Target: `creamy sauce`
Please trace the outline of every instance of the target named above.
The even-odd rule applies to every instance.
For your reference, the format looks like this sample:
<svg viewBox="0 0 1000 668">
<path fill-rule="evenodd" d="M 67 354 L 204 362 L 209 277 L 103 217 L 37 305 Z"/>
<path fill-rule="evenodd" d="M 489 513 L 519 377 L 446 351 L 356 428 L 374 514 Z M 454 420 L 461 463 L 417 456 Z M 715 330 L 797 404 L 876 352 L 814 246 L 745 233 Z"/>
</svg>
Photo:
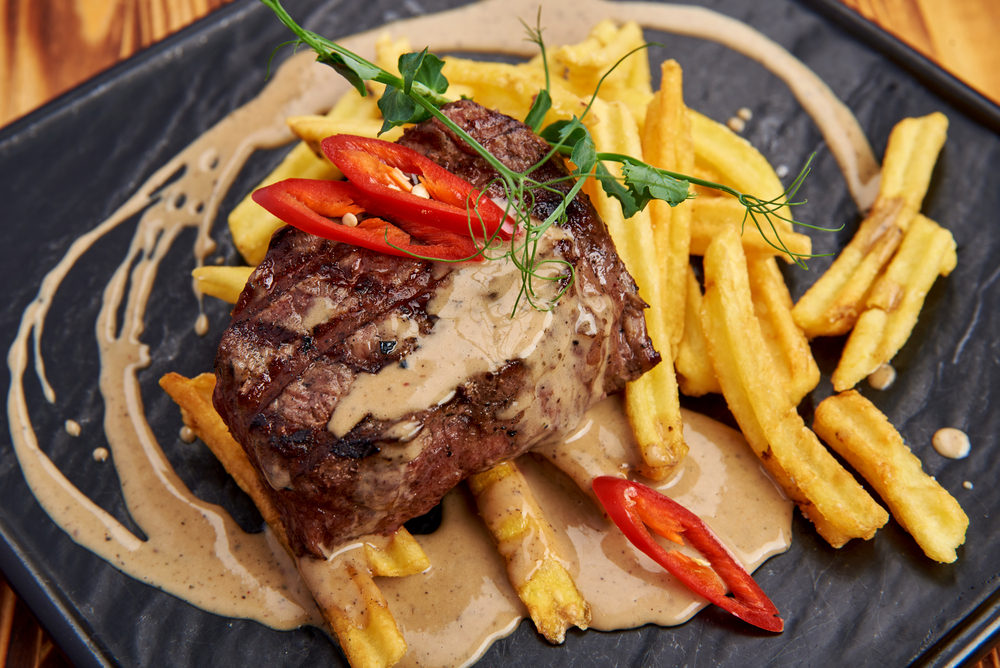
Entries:
<svg viewBox="0 0 1000 668">
<path fill-rule="evenodd" d="M 348 85 L 304 52 L 289 61 L 258 98 L 230 115 L 162 168 L 112 217 L 75 241 L 62 261 L 45 277 L 35 301 L 27 308 L 7 359 L 12 378 L 7 407 L 14 448 L 28 485 L 48 514 L 74 540 L 124 572 L 214 613 L 253 619 L 278 629 L 319 623 L 316 606 L 295 569 L 269 532 L 247 536 L 223 510 L 195 498 L 172 470 L 146 422 L 135 372 L 148 364 L 150 352 L 141 341 L 147 301 L 161 261 L 183 228 L 197 228 L 196 254 L 200 264 L 215 249 L 209 233 L 223 195 L 254 150 L 279 147 L 292 139 L 284 118 L 327 110 Z M 71 484 L 39 446 L 25 395 L 24 375 L 31 362 L 48 402 L 56 402 L 56 391 L 47 381 L 40 340 L 54 293 L 86 249 L 140 211 L 142 216 L 131 247 L 106 289 L 96 328 L 101 360 L 100 389 L 106 405 L 104 430 L 130 515 L 148 539 L 140 539 Z M 590 500 L 575 488 L 599 472 L 623 473 L 634 466 L 619 410 L 607 401 L 596 408 L 565 443 L 545 449 L 546 463 L 528 459 L 523 467 L 533 490 L 551 515 L 566 554 L 577 556 L 571 569 L 594 608 L 594 627 L 611 629 L 647 623 L 677 624 L 701 607 L 645 559 L 619 544 Z M 500 557 L 458 490 L 445 500 L 446 526 L 420 540 L 435 566 L 426 575 L 379 582 L 410 646 L 406 665 L 455 665 L 474 660 L 495 639 L 512 631 L 525 612 L 508 583 Z M 783 79 L 820 127 L 860 209 L 868 209 L 878 188 L 878 165 L 854 117 L 817 77 L 782 48 L 747 25 L 705 9 L 659 4 L 579 0 L 563 7 L 546 6 L 546 39 L 551 43 L 577 42 L 598 19 L 635 20 L 647 27 L 717 41 L 756 60 Z M 788 546 L 790 507 L 761 472 L 748 448 L 700 417 L 687 415 L 685 433 L 693 454 L 665 491 L 701 514 L 751 567 Z M 538 7 L 527 1 L 492 0 L 445 13 L 408 20 L 393 26 L 437 50 L 524 51 L 522 17 L 533 16 Z M 341 40 L 346 47 L 371 59 L 374 31 Z M 580 311 L 575 320 L 578 331 L 597 327 L 596 308 Z M 192 324 L 200 334 L 207 331 L 208 320 L 200 313 Z M 531 350 L 534 341 L 513 341 L 514 352 Z M 548 462 L 554 462 L 571 477 L 554 474 Z M 437 388 L 433 396 L 447 399 L 448 388 Z M 754 528 L 745 518 L 762 518 Z"/>
<path fill-rule="evenodd" d="M 932 444 L 936 451 L 941 455 L 948 458 L 957 459 L 963 458 L 969 455 L 971 448 L 969 437 L 963 431 L 953 428 L 942 428 L 935 432 L 932 438 Z"/>
<path fill-rule="evenodd" d="M 427 313 L 436 318 L 432 333 L 423 337 L 412 331 L 418 347 L 399 364 L 387 365 L 376 374 L 361 373 L 353 382 L 349 393 L 339 401 L 327 426 L 338 437 L 344 437 L 366 414 L 380 420 L 392 420 L 446 402 L 455 394 L 458 382 L 478 374 L 496 372 L 506 361 L 521 359 L 553 359 L 570 345 L 566 342 L 576 329 L 564 327 L 551 310 L 533 309 L 521 295 L 521 274 L 514 263 L 504 259 L 463 266 L 449 274 L 446 285 L 428 302 Z M 559 284 L 545 283 L 552 295 L 538 295 L 542 300 L 554 296 Z M 558 228 L 550 228 L 552 235 L 546 235 L 547 247 L 554 236 L 564 236 Z M 558 309 L 564 310 L 574 305 L 560 302 Z M 581 307 L 593 320 L 594 314 L 582 303 Z M 605 335 L 612 324 L 608 320 L 604 325 Z M 514 414 L 524 409 L 513 407 Z M 547 257 L 543 249 L 539 258 Z"/>
<path fill-rule="evenodd" d="M 44 278 L 38 294 L 23 315 L 18 334 L 7 356 L 12 380 L 8 400 L 8 413 L 15 452 L 29 487 L 49 515 L 74 540 L 125 573 L 217 614 L 254 619 L 284 630 L 319 621 L 315 605 L 283 550 L 276 548 L 268 532 L 246 535 L 223 509 L 196 499 L 174 472 L 146 422 L 136 372 L 149 363 L 149 351 L 141 341 L 145 309 L 160 263 L 176 237 L 187 226 L 199 230 L 195 251 L 200 261 L 216 248 L 208 234 L 224 193 L 254 150 L 285 144 L 291 139 L 282 119 L 300 113 L 314 113 L 329 107 L 343 89 L 329 86 L 338 77 L 298 63 L 286 68 L 257 100 L 232 114 L 163 167 L 114 215 L 73 243 L 64 259 Z M 143 541 L 73 486 L 42 450 L 32 426 L 23 380 L 30 359 L 48 401 L 56 402 L 56 392 L 46 379 L 40 341 L 53 296 L 70 269 L 94 243 L 145 208 L 127 254 L 106 287 L 95 330 L 101 362 L 99 386 L 105 405 L 104 429 L 109 452 L 121 482 L 122 493 L 130 515 L 148 539 Z"/>
<path fill-rule="evenodd" d="M 707 604 L 640 552 L 604 518 L 598 504 L 580 489 L 590 489 L 590 480 L 597 475 L 621 475 L 640 463 L 630 456 L 638 450 L 619 397 L 611 397 L 587 412 L 580 429 L 559 443 L 541 450 L 544 460 L 529 455 L 518 459 L 518 465 L 556 534 L 556 552 L 563 556 L 579 590 L 592 607 L 591 628 L 609 631 L 652 623 L 665 626 L 684 622 Z M 429 536 L 416 536 L 433 565 L 426 575 L 377 580 L 410 648 L 399 666 L 445 667 L 454 665 L 481 641 L 508 634 L 527 613 L 508 579 L 506 568 L 465 493 L 456 489 L 445 499 L 443 527 Z M 704 519 L 751 570 L 789 546 L 792 506 L 764 472 L 740 433 L 698 414 L 684 411 L 684 435 L 692 451 L 675 477 L 657 487 Z M 569 462 L 603 462 L 590 468 L 572 466 Z M 608 454 L 608 444 L 621 455 Z M 678 547 L 663 540 L 668 550 Z"/>
<path fill-rule="evenodd" d="M 872 388 L 878 390 L 884 390 L 889 388 L 895 381 L 897 373 L 894 367 L 887 363 L 883 363 L 872 373 L 867 377 L 867 381 Z"/>
</svg>

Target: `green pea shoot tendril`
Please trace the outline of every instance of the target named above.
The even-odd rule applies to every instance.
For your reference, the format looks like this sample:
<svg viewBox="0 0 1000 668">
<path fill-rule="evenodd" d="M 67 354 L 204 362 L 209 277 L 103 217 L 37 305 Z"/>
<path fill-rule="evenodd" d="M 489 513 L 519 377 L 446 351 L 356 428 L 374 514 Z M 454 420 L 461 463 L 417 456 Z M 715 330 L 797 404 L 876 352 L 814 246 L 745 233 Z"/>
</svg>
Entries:
<svg viewBox="0 0 1000 668">
<path fill-rule="evenodd" d="M 692 196 L 690 184 L 719 190 L 736 198 L 745 208 L 744 226 L 748 218 L 772 247 L 785 254 L 805 269 L 804 259 L 814 256 L 792 252 L 781 239 L 774 219 L 797 224 L 784 210 L 806 202 L 791 202 L 810 170 L 811 158 L 782 196 L 768 200 L 740 192 L 728 186 L 654 167 L 632 156 L 597 151 L 591 135 L 582 122 L 594 102 L 606 74 L 602 77 L 581 117 L 558 121 L 542 128 L 543 121 L 551 106 L 551 84 L 542 31 L 540 11 L 534 28 L 524 24 L 528 40 L 540 46 L 547 85 L 538 92 L 524 122 L 550 144 L 551 150 L 538 163 L 519 173 L 508 168 L 439 109 L 450 100 L 445 94 L 449 84 L 442 73 L 443 61 L 426 50 L 400 56 L 398 64 L 401 76 L 396 76 L 339 45 L 299 26 L 276 0 L 260 0 L 298 37 L 294 44 L 304 44 L 317 53 L 317 60 L 332 67 L 363 96 L 367 95 L 366 80 L 387 85 L 378 105 L 384 120 L 380 133 L 401 125 L 421 122 L 434 117 L 470 146 L 494 169 L 506 200 L 505 213 L 518 224 L 507 251 L 496 237 L 485 240 L 478 253 L 491 260 L 509 258 L 522 274 L 522 285 L 514 313 L 523 297 L 533 308 L 550 309 L 572 284 L 574 276 L 573 265 L 561 259 L 538 259 L 539 245 L 549 226 L 567 221 L 567 209 L 589 177 L 598 180 L 606 193 L 620 202 L 626 220 L 644 209 L 651 200 L 662 200 L 674 207 Z M 571 186 L 565 193 L 553 182 L 539 182 L 528 176 L 557 153 L 568 157 L 576 167 L 570 174 Z M 537 191 L 557 192 L 561 203 L 541 222 L 530 216 Z M 562 283 L 555 297 L 542 297 L 535 281 Z M 476 202 L 468 202 L 470 234 L 475 235 Z M 615 177 L 604 163 L 620 163 L 623 176 Z M 625 59 L 644 47 L 640 47 L 618 60 L 612 71 Z"/>
</svg>

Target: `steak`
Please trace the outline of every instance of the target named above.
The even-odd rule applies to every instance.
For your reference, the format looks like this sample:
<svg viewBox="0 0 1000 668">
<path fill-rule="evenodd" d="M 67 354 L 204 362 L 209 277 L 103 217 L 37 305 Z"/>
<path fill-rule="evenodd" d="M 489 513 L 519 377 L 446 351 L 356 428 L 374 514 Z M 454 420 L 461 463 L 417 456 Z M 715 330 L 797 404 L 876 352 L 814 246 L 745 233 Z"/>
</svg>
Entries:
<svg viewBox="0 0 1000 668">
<path fill-rule="evenodd" d="M 606 228 L 585 196 L 579 195 L 569 206 L 567 223 L 551 228 L 542 241 L 538 257 L 565 261 L 575 268 L 572 282 L 553 264 L 552 281 L 538 281 L 540 300 L 566 290 L 550 309 L 533 308 L 522 299 L 514 312 L 522 276 L 507 259 L 457 265 L 390 256 L 312 236 L 288 226 L 275 233 L 265 260 L 254 270 L 234 310 L 217 355 L 214 405 L 264 480 L 297 553 L 323 557 L 340 544 L 366 534 L 392 532 L 409 519 L 424 514 L 464 478 L 568 433 L 592 404 L 622 388 L 660 361 L 646 333 L 643 302 L 616 252 Z M 541 161 L 550 147 L 522 123 L 467 100 L 446 105 L 442 110 L 510 169 L 522 171 Z M 407 130 L 401 141 L 496 197 L 503 197 L 494 169 L 438 121 L 433 119 Z M 535 218 L 544 219 L 561 203 L 561 193 L 537 190 L 530 207 Z M 569 172 L 558 156 L 541 165 L 532 175 L 541 182 L 565 177 Z M 566 192 L 571 184 L 561 180 L 555 187 Z"/>
</svg>

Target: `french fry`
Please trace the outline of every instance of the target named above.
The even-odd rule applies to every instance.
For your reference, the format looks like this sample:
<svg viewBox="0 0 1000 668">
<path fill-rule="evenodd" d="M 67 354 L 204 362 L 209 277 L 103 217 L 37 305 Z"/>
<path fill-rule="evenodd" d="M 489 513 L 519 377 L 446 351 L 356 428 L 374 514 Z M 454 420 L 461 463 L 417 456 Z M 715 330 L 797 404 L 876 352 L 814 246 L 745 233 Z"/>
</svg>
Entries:
<svg viewBox="0 0 1000 668">
<path fill-rule="evenodd" d="M 363 547 L 367 565 L 372 576 L 385 577 L 402 577 L 423 572 L 430 566 L 429 560 L 420 545 L 404 526 L 389 536 L 365 536 Z"/>
<path fill-rule="evenodd" d="M 292 554 L 280 516 L 264 488 L 263 484 L 247 458 L 242 446 L 232 438 L 228 428 L 212 405 L 212 396 L 215 386 L 215 374 L 205 373 L 190 379 L 176 373 L 168 373 L 160 379 L 159 384 L 180 408 L 184 423 L 205 443 L 242 490 L 253 500 L 264 520 L 272 529 L 281 544 L 288 553 Z"/>
<path fill-rule="evenodd" d="M 231 212 L 228 221 L 230 232 L 237 249 L 249 265 L 255 266 L 261 262 L 265 256 L 271 237 L 276 230 L 284 226 L 283 222 L 252 201 L 248 194 Z M 343 177 L 340 171 L 311 146 L 303 142 L 296 145 L 275 169 L 257 185 L 261 187 L 289 178 L 339 179 Z M 351 89 L 341 97 L 327 115 L 329 119 L 354 122 L 373 121 L 381 118 L 373 95 L 363 97 L 356 91 Z"/>
<path fill-rule="evenodd" d="M 665 361 L 625 387 L 626 412 L 634 430 L 645 464 L 641 469 L 642 474 L 654 480 L 661 480 L 668 476 L 687 454 L 688 448 L 684 441 L 677 383 L 673 367 L 669 362 L 673 357 L 662 314 L 662 286 L 651 219 L 647 209 L 626 220 L 618 203 L 590 180 L 585 187 L 599 213 L 604 220 L 626 267 L 635 279 L 640 293 L 650 306 L 647 317 L 649 336 Z M 608 103 L 595 99 L 594 108 L 601 122 L 588 115 L 584 121 L 591 133 L 598 151 L 621 153 L 638 156 L 642 154 L 638 128 L 627 107 L 621 103 Z"/>
<path fill-rule="evenodd" d="M 324 618 L 335 635 L 352 668 L 388 668 L 396 664 L 406 653 L 407 645 L 395 622 L 386 600 L 374 582 L 363 559 L 349 553 L 331 562 L 305 557 L 299 559 L 297 563 L 302 578 L 313 595 Z"/>
<path fill-rule="evenodd" d="M 526 481 L 514 462 L 498 464 L 490 470 L 470 477 L 467 481 L 476 499 L 479 512 L 506 562 L 509 580 L 528 609 L 537 630 L 551 643 L 563 643 L 566 629 L 574 626 L 586 630 L 591 620 L 591 609 L 579 591 L 555 549 L 555 535 L 541 508 L 535 499 Z"/>
<path fill-rule="evenodd" d="M 403 134 L 403 126 L 397 126 L 379 135 L 382 124 L 381 119 L 353 118 L 338 118 L 327 116 L 296 116 L 287 118 L 288 125 L 297 136 L 309 145 L 312 150 L 318 155 L 322 155 L 320 144 L 323 139 L 333 135 L 344 134 L 357 135 L 367 137 L 376 137 L 388 141 L 395 141 Z"/>
<path fill-rule="evenodd" d="M 774 256 L 759 257 L 747 255 L 747 267 L 750 290 L 756 316 L 761 328 L 762 335 L 791 403 L 797 406 L 805 395 L 812 391 L 819 382 L 820 374 L 807 338 L 795 323 L 791 315 L 792 299 Z"/>
<path fill-rule="evenodd" d="M 727 127 L 705 116 L 694 110 L 690 110 L 697 166 L 713 171 L 716 176 L 712 180 L 729 186 L 742 193 L 751 194 L 763 200 L 784 201 L 784 187 L 773 168 L 764 156 L 744 138 L 736 134 Z M 772 216 L 775 226 L 782 237 L 793 232 L 791 224 Z"/>
<path fill-rule="evenodd" d="M 925 117 L 905 119 L 896 125 L 890 135 L 883 166 L 879 195 L 872 210 L 860 226 L 856 234 L 828 269 L 794 306 L 793 317 L 809 338 L 847 334 L 863 310 L 864 301 L 874 281 L 895 252 L 911 222 L 920 210 L 938 154 L 945 141 L 948 122 L 943 114 L 935 113 Z"/>
<path fill-rule="evenodd" d="M 495 109 L 514 118 L 525 118 L 529 111 L 540 88 L 545 87 L 545 75 L 542 69 L 526 64 L 515 65 L 504 63 L 482 62 L 447 56 L 442 72 L 451 83 L 464 87 L 477 102 L 488 108 Z M 553 78 L 550 91 L 552 106 L 545 117 L 544 124 L 570 119 L 573 115 L 580 116 L 586 110 L 587 102 L 561 85 L 559 78 Z"/>
<path fill-rule="evenodd" d="M 220 299 L 231 304 L 235 304 L 243 290 L 254 268 L 247 266 L 202 266 L 193 270 L 192 275 L 197 289 L 203 293 Z"/>
<path fill-rule="evenodd" d="M 643 127 L 648 104 L 653 96 L 648 58 L 644 56 L 642 51 L 634 53 L 616 67 L 618 62 L 632 52 L 645 46 L 645 40 L 640 26 L 634 22 L 628 22 L 618 27 L 612 20 L 603 20 L 594 27 L 586 39 L 577 44 L 561 46 L 551 52 L 550 57 L 556 71 L 564 71 L 568 89 L 581 98 L 588 100 L 596 89 L 603 100 L 622 102 L 629 108 L 639 127 Z"/>
<path fill-rule="evenodd" d="M 747 217 L 745 207 L 736 199 L 727 195 L 712 197 L 700 195 L 692 201 L 692 216 L 690 230 L 690 255 L 703 256 L 710 242 L 726 227 L 733 227 L 742 232 L 741 239 L 745 252 L 759 255 L 764 254 L 781 255 L 787 262 L 788 258 L 768 229 L 768 237 L 763 236 L 757 226 Z M 792 231 L 782 230 L 781 241 L 788 250 L 797 255 L 808 256 L 812 251 L 812 241 L 808 235 Z"/>
<path fill-rule="evenodd" d="M 854 467 L 872 486 L 887 504 L 893 516 L 914 538 L 928 557 L 943 563 L 952 563 L 957 559 L 956 548 L 964 543 L 969 520 L 957 501 L 932 477 L 924 472 L 920 461 L 904 443 L 899 433 L 876 407 L 855 390 L 828 397 L 816 407 L 814 427 L 816 433 Z"/>
<path fill-rule="evenodd" d="M 363 96 L 354 88 L 349 88 L 336 102 L 326 116 L 334 119 L 377 120 L 382 121 L 381 113 L 377 105 L 377 98 L 371 94 Z"/>
<path fill-rule="evenodd" d="M 400 56 L 413 51 L 409 38 L 404 36 L 394 39 L 387 33 L 382 33 L 375 42 L 375 65 L 399 77 L 398 61 Z M 378 82 L 368 81 L 365 86 L 371 93 L 371 98 L 377 102 L 384 93 L 386 85 Z M 381 119 L 380 113 L 377 118 Z"/>
<path fill-rule="evenodd" d="M 688 396 L 702 396 L 709 393 L 722 393 L 709 355 L 701 318 L 703 297 L 699 283 L 692 267 L 688 265 L 686 269 L 686 287 L 685 325 L 675 362 L 678 384 L 681 392 Z"/>
<path fill-rule="evenodd" d="M 661 276 L 662 292 L 659 311 L 675 358 L 684 331 L 687 272 L 691 232 L 692 201 L 688 200 L 672 207 L 664 201 L 656 200 L 648 204 L 655 239 Z M 668 60 L 661 65 L 661 87 L 649 104 L 642 132 L 642 148 L 644 160 L 653 166 L 680 173 L 690 173 L 694 164 L 694 152 L 689 115 L 683 101 L 681 68 L 676 61 Z"/>
<path fill-rule="evenodd" d="M 724 231 L 708 248 L 705 258 L 705 292 L 703 306 L 703 321 L 710 355 L 724 396 L 748 443 L 787 494 L 831 545 L 839 548 L 852 538 L 869 539 L 888 519 L 888 515 L 822 445 L 814 433 L 807 428 L 785 391 L 764 342 L 759 323 L 754 314 L 744 254 L 736 230 Z"/>
<path fill-rule="evenodd" d="M 283 222 L 255 203 L 248 194 L 231 212 L 228 221 L 230 233 L 237 249 L 249 265 L 256 266 L 264 259 L 271 237 L 276 230 L 284 226 Z M 327 160 L 319 158 L 306 143 L 297 144 L 275 169 L 259 183 L 258 188 L 289 178 L 298 177 L 302 178 L 335 179 L 343 175 Z"/>
<path fill-rule="evenodd" d="M 421 572 L 429 567 L 429 561 L 421 548 L 403 527 L 392 537 L 371 536 L 362 539 L 363 549 L 348 551 L 343 558 L 331 562 L 307 557 L 296 557 L 289 546 L 286 531 L 262 481 L 212 405 L 215 376 L 207 372 L 191 380 L 174 372 L 161 377 L 160 384 L 180 407 L 185 424 L 199 436 L 237 483 L 252 499 L 283 548 L 295 559 L 300 573 L 319 606 L 325 620 L 337 636 L 352 668 L 387 668 L 397 662 L 406 651 L 406 644 L 394 621 L 386 601 L 372 579 L 372 575 L 403 576 Z"/>
<path fill-rule="evenodd" d="M 723 175 L 719 172 L 710 164 L 706 162 L 704 157 L 698 156 L 696 152 L 694 170 L 691 175 L 702 180 L 721 184 L 724 180 Z M 716 189 L 696 184 L 690 184 L 691 192 L 696 195 L 695 201 L 706 199 L 721 199 L 726 197 L 726 194 Z"/>
<path fill-rule="evenodd" d="M 956 245 L 951 233 L 919 213 L 908 229 L 898 250 L 884 273 L 874 285 L 866 303 L 866 310 L 861 314 L 850 335 L 832 379 L 835 391 L 840 392 L 850 389 L 884 363 L 888 363 L 907 341 L 917 321 L 926 296 L 938 275 L 947 276 L 957 264 Z"/>
</svg>

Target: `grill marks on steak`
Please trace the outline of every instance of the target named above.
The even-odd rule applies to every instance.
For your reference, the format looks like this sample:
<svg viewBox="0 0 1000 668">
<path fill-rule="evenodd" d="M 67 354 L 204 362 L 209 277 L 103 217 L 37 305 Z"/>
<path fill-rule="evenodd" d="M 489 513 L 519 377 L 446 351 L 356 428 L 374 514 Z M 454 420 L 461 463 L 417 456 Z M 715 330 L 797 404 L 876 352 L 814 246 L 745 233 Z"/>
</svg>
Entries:
<svg viewBox="0 0 1000 668">
<path fill-rule="evenodd" d="M 646 335 L 642 300 L 617 256 L 607 231 L 584 196 L 571 203 L 567 234 L 555 242 L 558 255 L 576 265 L 576 281 L 554 311 L 553 328 L 566 343 L 552 359 L 526 358 L 506 361 L 495 370 L 456 380 L 455 395 L 445 402 L 386 421 L 368 415 L 339 439 L 326 426 L 359 374 L 374 374 L 388 365 L 403 364 L 424 338 L 433 335 L 436 317 L 427 311 L 433 297 L 451 286 L 455 275 L 449 266 L 380 254 L 314 237 L 289 227 L 276 232 L 266 259 L 255 271 L 234 310 L 232 323 L 222 338 L 216 362 L 215 406 L 264 478 L 296 552 L 322 556 L 324 550 L 363 534 L 392 532 L 408 519 L 428 511 L 459 481 L 573 427 L 591 402 L 617 391 L 660 359 Z M 547 153 L 547 145 L 519 122 L 466 101 L 446 105 L 444 111 L 512 169 L 525 170 Z M 496 176 L 490 167 L 435 120 L 408 130 L 401 141 L 482 188 Z M 532 211 L 542 219 L 560 202 L 558 194 L 539 192 Z M 535 178 L 548 180 L 567 174 L 560 158 L 537 169 Z M 577 325 L 593 305 L 599 305 L 594 332 Z"/>
</svg>

